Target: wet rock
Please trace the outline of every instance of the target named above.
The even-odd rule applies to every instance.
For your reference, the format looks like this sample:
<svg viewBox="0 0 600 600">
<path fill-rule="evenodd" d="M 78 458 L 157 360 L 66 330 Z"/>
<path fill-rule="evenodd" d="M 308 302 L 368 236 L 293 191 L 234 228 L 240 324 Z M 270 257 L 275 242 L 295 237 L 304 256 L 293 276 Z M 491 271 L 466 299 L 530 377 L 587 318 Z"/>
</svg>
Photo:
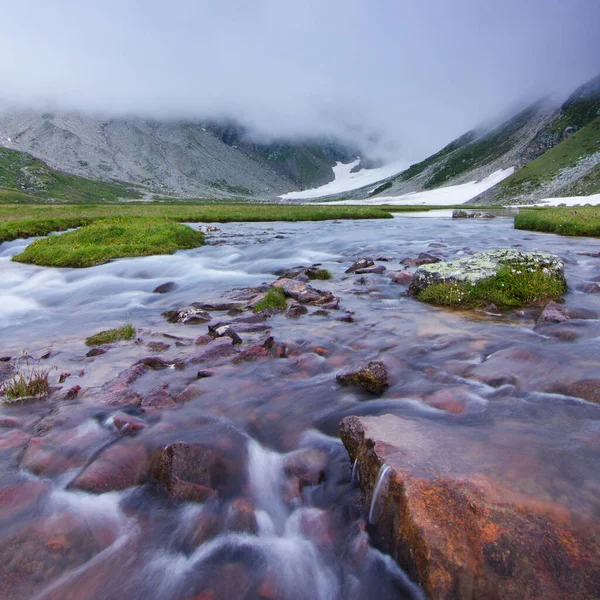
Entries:
<svg viewBox="0 0 600 600">
<path fill-rule="evenodd" d="M 208 370 L 201 370 L 197 372 L 197 378 L 199 379 L 211 377 L 214 375 L 214 371 L 206 369 Z"/>
<path fill-rule="evenodd" d="M 460 210 L 453 210 L 452 217 L 454 219 L 494 219 L 496 216 L 490 213 L 478 212 L 468 212 L 458 209 Z"/>
<path fill-rule="evenodd" d="M 565 308 L 561 305 L 553 301 L 549 301 L 546 305 L 537 321 L 537 324 L 548 323 L 560 323 L 567 322 L 569 319 Z"/>
<path fill-rule="evenodd" d="M 226 464 L 214 450 L 186 442 L 175 442 L 157 453 L 153 461 L 152 472 L 155 479 L 164 485 L 171 495 L 178 500 L 202 502 L 213 496 L 216 490 L 223 487 L 227 483 L 228 473 Z"/>
<path fill-rule="evenodd" d="M 131 387 L 134 382 L 142 376 L 151 370 L 146 364 L 136 364 L 120 373 L 115 379 L 98 388 L 93 388 L 86 393 L 86 397 L 89 397 L 98 402 L 105 403 L 112 406 L 124 406 L 129 404 L 138 405 L 141 399 L 138 393 Z"/>
<path fill-rule="evenodd" d="M 396 283 L 402 285 L 410 285 L 412 278 L 413 274 L 408 271 L 402 271 L 398 272 L 389 274 L 390 279 Z"/>
<path fill-rule="evenodd" d="M 174 282 L 170 281 L 159 285 L 154 289 L 152 293 L 163 294 L 168 293 L 172 291 L 176 288 L 176 286 Z"/>
<path fill-rule="evenodd" d="M 273 282 L 272 286 L 282 288 L 286 296 L 292 298 L 298 302 L 305 304 L 315 302 L 322 299 L 323 293 L 302 282 L 296 280 L 283 278 Z"/>
<path fill-rule="evenodd" d="M 313 311 L 310 315 L 310 316 L 327 317 L 329 316 L 329 312 L 325 309 L 320 309 Z"/>
<path fill-rule="evenodd" d="M 0 520 L 4 520 L 13 519 L 19 515 L 27 511 L 40 500 L 40 498 L 50 492 L 51 486 L 47 482 L 37 481 L 28 481 L 21 483 L 7 486 L 0 489 Z"/>
<path fill-rule="evenodd" d="M 25 432 L 20 430 L 14 430 L 7 433 L 0 435 L 0 450 L 7 450 L 24 447 L 29 441 L 31 436 Z"/>
<path fill-rule="evenodd" d="M 241 302 L 222 302 L 206 303 L 201 302 L 197 303 L 191 303 L 193 307 L 206 311 L 213 311 L 222 312 L 242 310 L 245 306 L 245 303 Z"/>
<path fill-rule="evenodd" d="M 353 273 L 360 269 L 365 269 L 373 266 L 374 262 L 371 258 L 363 257 L 354 262 L 344 273 Z"/>
<path fill-rule="evenodd" d="M 169 394 L 169 388 L 168 384 L 161 384 L 151 389 L 146 396 L 144 396 L 141 402 L 141 407 L 146 408 L 162 409 L 175 407 L 176 404 Z"/>
<path fill-rule="evenodd" d="M 591 378 L 577 381 L 567 382 L 557 382 L 551 385 L 548 391 L 567 395 L 577 397 L 593 403 L 600 404 L 600 379 L 595 379 Z"/>
<path fill-rule="evenodd" d="M 140 359 L 137 364 L 144 365 L 148 367 L 153 370 L 160 370 L 171 367 L 174 364 L 165 360 L 159 357 L 150 356 Z"/>
<path fill-rule="evenodd" d="M 183 403 L 188 402 L 200 396 L 204 392 L 201 388 L 193 384 L 189 384 L 176 398 L 176 403 Z"/>
<path fill-rule="evenodd" d="M 321 483 L 325 478 L 325 473 L 327 468 L 328 458 L 327 454 L 317 449 L 308 448 L 295 451 L 287 455 L 284 462 L 284 468 L 288 476 L 293 476 L 299 480 L 301 487 L 308 485 L 315 485 Z"/>
<path fill-rule="evenodd" d="M 216 361 L 233 355 L 237 353 L 237 351 L 233 345 L 233 340 L 229 337 L 223 337 L 221 338 L 213 339 L 209 344 L 195 351 L 189 356 L 188 361 L 191 364 L 197 364 L 207 362 Z"/>
<path fill-rule="evenodd" d="M 144 420 L 120 411 L 111 416 L 111 421 L 115 428 L 123 435 L 132 435 L 139 431 L 147 426 L 147 424 Z"/>
<path fill-rule="evenodd" d="M 4 363 L 8 362 L 13 358 L 10 356 L 1 356 L 0 359 L 0 363 Z"/>
<path fill-rule="evenodd" d="M 242 339 L 231 325 L 227 324 L 213 327 L 209 325 L 209 335 L 210 335 L 216 338 L 225 337 L 229 337 L 234 345 L 238 345 L 242 343 Z"/>
<path fill-rule="evenodd" d="M 152 341 L 147 344 L 147 346 L 152 352 L 156 352 L 158 353 L 163 352 L 169 349 L 170 345 L 163 342 Z"/>
<path fill-rule="evenodd" d="M 71 488 L 97 494 L 125 489 L 132 486 L 141 484 L 150 474 L 150 456 L 143 445 L 128 445 L 120 444 L 111 446 L 105 450 L 68 486 Z"/>
<path fill-rule="evenodd" d="M 0 428 L 18 428 L 23 427 L 24 421 L 20 419 L 12 417 L 0 417 Z"/>
<path fill-rule="evenodd" d="M 357 269 L 353 272 L 358 275 L 369 274 L 382 274 L 386 271 L 386 267 L 382 265 L 375 265 L 377 266 L 372 266 L 367 268 Z"/>
<path fill-rule="evenodd" d="M 589 283 L 585 285 L 583 289 L 584 293 L 591 293 L 595 294 L 600 293 L 600 286 L 596 283 Z"/>
<path fill-rule="evenodd" d="M 261 345 L 255 345 L 247 348 L 242 351 L 233 359 L 232 364 L 239 364 L 243 362 L 248 362 L 257 360 L 269 357 L 270 355 L 269 349 L 268 349 Z"/>
<path fill-rule="evenodd" d="M 351 314 L 347 314 L 343 316 L 336 319 L 336 320 L 341 322 L 352 323 L 356 320 L 354 318 Z"/>
<path fill-rule="evenodd" d="M 192 306 L 179 310 L 166 311 L 161 314 L 171 323 L 176 323 L 189 325 L 206 323 L 212 320 L 211 314 L 201 309 Z"/>
<path fill-rule="evenodd" d="M 421 253 L 415 258 L 407 258 L 400 262 L 406 267 L 419 267 L 423 265 L 431 264 L 435 264 L 441 262 L 439 258 L 433 255 L 426 253 Z"/>
<path fill-rule="evenodd" d="M 210 343 L 214 340 L 214 336 L 207 334 L 205 334 L 200 336 L 194 341 L 195 345 L 202 346 L 204 346 Z"/>
<path fill-rule="evenodd" d="M 236 498 L 229 503 L 225 508 L 224 527 L 229 531 L 240 533 L 246 533 L 256 535 L 258 531 L 258 527 L 253 505 L 247 498 Z"/>
<path fill-rule="evenodd" d="M 353 366 L 338 373 L 336 377 L 337 381 L 343 384 L 351 384 L 360 386 L 371 393 L 379 395 L 385 392 L 389 388 L 388 378 L 388 374 L 384 364 L 380 361 L 370 361 L 367 363 L 360 363 Z"/>
<path fill-rule="evenodd" d="M 67 372 L 64 372 L 60 374 L 59 379 L 59 383 L 64 383 L 66 380 L 71 374 Z"/>
<path fill-rule="evenodd" d="M 523 436 L 523 424 L 501 426 L 475 436 L 469 434 L 469 425 L 448 427 L 441 422 L 417 420 L 390 415 L 379 417 L 346 417 L 340 425 L 341 437 L 352 461 L 357 460 L 361 486 L 370 505 L 369 520 L 374 533 L 397 562 L 420 584 L 428 598 L 453 598 L 457 600 L 496 600 L 558 598 L 562 599 L 595 597 L 600 574 L 600 557 L 597 551 L 597 539 L 600 529 L 592 514 L 578 504 L 575 513 L 539 486 L 551 481 L 550 488 L 561 483 L 545 477 L 555 469 L 556 460 L 577 461 L 577 449 L 569 452 L 569 459 L 563 458 L 567 447 L 534 435 L 530 438 Z M 378 495 L 373 499 L 375 483 L 384 464 L 390 469 L 379 482 Z"/>
<path fill-rule="evenodd" d="M 286 318 L 298 318 L 303 315 L 308 313 L 308 309 L 304 305 L 295 304 L 290 306 L 285 314 Z"/>
<path fill-rule="evenodd" d="M 524 252 L 512 249 L 502 249 L 477 253 L 465 258 L 450 262 L 441 262 L 420 266 L 414 274 L 408 292 L 414 296 L 433 284 L 445 283 L 474 284 L 494 276 L 501 267 L 515 265 L 520 269 L 534 268 L 538 269 L 546 269 L 549 275 L 566 285 L 564 278 L 564 264 L 559 258 L 551 254 L 536 252 Z"/>
</svg>

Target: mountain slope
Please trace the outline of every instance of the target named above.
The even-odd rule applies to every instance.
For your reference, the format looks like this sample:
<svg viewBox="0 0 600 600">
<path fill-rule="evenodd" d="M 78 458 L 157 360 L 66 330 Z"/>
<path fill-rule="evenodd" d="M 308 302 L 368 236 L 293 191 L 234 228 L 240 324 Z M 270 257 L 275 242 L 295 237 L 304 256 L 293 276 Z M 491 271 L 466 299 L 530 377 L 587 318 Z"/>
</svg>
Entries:
<svg viewBox="0 0 600 600">
<path fill-rule="evenodd" d="M 0 117 L 0 144 L 16 150 L 27 152 L 43 160 L 52 168 L 92 179 L 131 182 L 153 193 L 183 197 L 223 197 L 234 196 L 267 197 L 324 183 L 333 179 L 332 166 L 339 160 L 348 160 L 356 156 L 356 151 L 332 143 L 276 144 L 257 144 L 248 140 L 244 131 L 234 125 L 221 126 L 209 123 L 151 121 L 137 118 L 107 120 L 72 114 L 47 114 L 13 114 Z"/>
<path fill-rule="evenodd" d="M 544 198 L 593 194 L 600 191 L 600 75 L 576 89 L 561 107 L 556 117 L 545 128 L 540 131 L 529 147 L 525 157 L 528 161 L 510 177 L 471 201 L 483 204 L 524 204 L 533 203 Z"/>
<path fill-rule="evenodd" d="M 142 197 L 142 190 L 120 182 L 110 182 L 88 179 L 53 169 L 42 161 L 26 153 L 6 148 L 0 148 L 0 202 L 32 202 L 50 200 L 61 202 L 82 203 L 105 201 L 114 202 L 124 199 L 138 199 Z"/>
</svg>

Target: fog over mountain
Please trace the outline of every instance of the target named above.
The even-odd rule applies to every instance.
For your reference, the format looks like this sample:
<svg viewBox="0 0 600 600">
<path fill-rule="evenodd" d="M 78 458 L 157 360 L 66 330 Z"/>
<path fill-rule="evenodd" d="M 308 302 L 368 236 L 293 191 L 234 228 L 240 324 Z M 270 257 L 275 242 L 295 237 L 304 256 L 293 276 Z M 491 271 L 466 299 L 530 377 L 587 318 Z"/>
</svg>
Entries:
<svg viewBox="0 0 600 600">
<path fill-rule="evenodd" d="M 133 115 L 161 119 L 236 119 L 261 140 L 335 135 L 390 158 L 417 160 L 480 122 L 498 117 L 544 94 L 564 95 L 600 70 L 599 3 L 595 0 L 506 0 L 500 4 L 468 0 L 422 2 L 390 0 L 309 0 L 299 1 L 263 0 L 175 0 L 171 2 L 106 0 L 63 0 L 59 4 L 33 0 L 4 4 L 0 40 L 0 94 L 3 104 L 24 108 L 74 110 L 113 116 Z"/>
</svg>

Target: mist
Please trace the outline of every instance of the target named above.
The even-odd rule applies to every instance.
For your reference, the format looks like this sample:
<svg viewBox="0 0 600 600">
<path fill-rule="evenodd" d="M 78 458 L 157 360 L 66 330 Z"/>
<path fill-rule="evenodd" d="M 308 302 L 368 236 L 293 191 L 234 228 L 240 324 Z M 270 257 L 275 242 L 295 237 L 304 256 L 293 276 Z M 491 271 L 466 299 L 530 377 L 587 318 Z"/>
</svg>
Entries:
<svg viewBox="0 0 600 600">
<path fill-rule="evenodd" d="M 3 104 L 21 109 L 80 111 L 115 117 L 132 115 L 160 119 L 237 120 L 257 139 L 336 137 L 389 159 L 417 160 L 474 126 L 517 109 L 547 93 L 560 99 L 600 71 L 600 4 L 595 0 L 506 0 L 500 4 L 470 0 L 433 0 L 426 2 L 391 0 L 233 0 L 114 1 L 63 0 L 59 3 L 27 0 L 3 5 L 0 41 L 0 97 Z"/>
</svg>

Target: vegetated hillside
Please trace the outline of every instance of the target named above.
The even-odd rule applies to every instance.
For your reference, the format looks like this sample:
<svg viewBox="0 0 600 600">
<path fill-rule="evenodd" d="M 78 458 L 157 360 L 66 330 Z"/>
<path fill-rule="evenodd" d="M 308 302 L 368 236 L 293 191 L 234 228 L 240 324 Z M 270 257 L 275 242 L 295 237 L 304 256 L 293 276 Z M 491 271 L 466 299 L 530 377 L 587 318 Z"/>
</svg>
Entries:
<svg viewBox="0 0 600 600">
<path fill-rule="evenodd" d="M 402 173 L 381 181 L 378 185 L 365 187 L 350 193 L 339 195 L 334 199 L 381 198 L 384 203 L 387 196 L 396 196 L 479 180 L 498 170 L 514 167 L 518 171 L 547 152 L 565 142 L 580 129 L 591 123 L 598 116 L 600 108 L 600 75 L 576 89 L 560 107 L 547 100 L 538 101 L 496 127 L 475 129 L 466 133 L 423 161 L 412 165 Z M 532 202 L 538 197 L 574 194 L 589 194 L 598 190 L 598 160 L 589 156 L 594 154 L 594 128 L 579 139 L 583 160 L 573 167 L 572 158 L 577 152 L 574 146 L 563 146 L 570 172 L 563 172 L 551 186 L 537 185 L 536 180 L 526 184 L 524 190 L 512 188 L 510 194 L 506 193 L 507 185 L 519 179 L 517 174 L 471 200 L 472 204 L 498 204 Z"/>
<path fill-rule="evenodd" d="M 533 203 L 542 198 L 592 194 L 600 192 L 600 116 L 596 119 L 504 180 L 487 192 L 479 196 L 477 201 L 481 203 L 508 204 L 524 204 Z"/>
<path fill-rule="evenodd" d="M 118 182 L 110 182 L 88 179 L 53 169 L 42 161 L 26 153 L 6 148 L 0 148 L 0 202 L 35 202 L 49 200 L 60 202 L 85 203 L 102 201 L 107 202 L 113 202 L 123 199 L 137 199 L 142 197 L 140 190 L 131 185 Z"/>
<path fill-rule="evenodd" d="M 575 91 L 561 107 L 555 118 L 541 130 L 528 148 L 525 156 L 526 162 L 511 176 L 470 202 L 480 204 L 526 204 L 550 197 L 573 196 L 593 194 L 600 191 L 600 74 Z"/>
<path fill-rule="evenodd" d="M 0 116 L 0 145 L 27 152 L 44 161 L 52 168 L 92 179 L 127 182 L 143 187 L 148 192 L 167 196 L 215 198 L 228 197 L 268 197 L 295 190 L 323 184 L 333 180 L 332 166 L 339 160 L 347 161 L 356 157 L 357 152 L 332 142 L 259 144 L 252 142 L 239 126 L 208 123 L 154 121 L 137 118 L 107 120 L 74 114 L 38 114 L 26 113 Z"/>
<path fill-rule="evenodd" d="M 509 168 L 521 163 L 528 147 L 540 132 L 551 123 L 557 114 L 557 108 L 546 101 L 540 101 L 531 105 L 506 121 L 494 127 L 469 131 L 447 145 L 438 152 L 418 163 L 412 165 L 401 173 L 382 181 L 379 185 L 367 187 L 348 194 L 343 194 L 345 198 L 381 197 L 384 203 L 387 196 L 398 196 L 482 179 L 497 171 Z"/>
</svg>

